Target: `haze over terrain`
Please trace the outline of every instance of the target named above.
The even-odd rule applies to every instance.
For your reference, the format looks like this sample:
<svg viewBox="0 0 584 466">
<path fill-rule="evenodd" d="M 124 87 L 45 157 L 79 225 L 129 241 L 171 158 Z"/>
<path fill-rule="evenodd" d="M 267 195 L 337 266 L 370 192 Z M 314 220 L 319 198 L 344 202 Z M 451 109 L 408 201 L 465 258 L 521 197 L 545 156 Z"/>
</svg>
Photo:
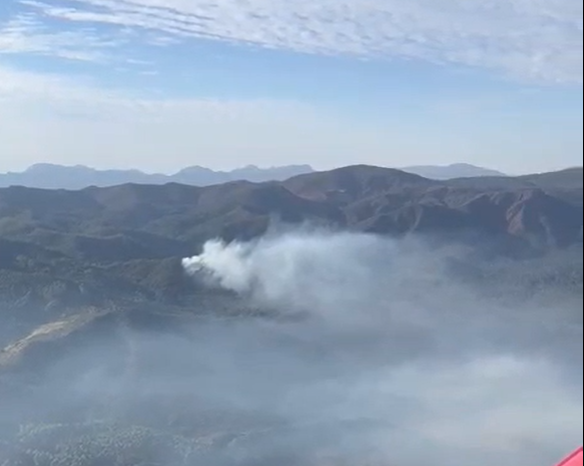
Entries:
<svg viewBox="0 0 584 466">
<path fill-rule="evenodd" d="M 583 2 L 579 0 L 0 0 L 0 466 L 550 466 L 582 442 L 583 430 L 583 172 Z"/>
<path fill-rule="evenodd" d="M 0 189 L 0 389 L 0 463 L 4 466 L 101 465 L 240 466 L 418 466 L 430 461 L 437 466 L 491 465 L 548 466 L 582 441 L 582 170 L 578 169 L 520 177 L 483 177 L 440 181 L 397 170 L 368 166 L 354 166 L 297 176 L 284 181 L 257 183 L 241 181 L 207 187 L 133 184 L 69 191 L 15 187 Z"/>
</svg>

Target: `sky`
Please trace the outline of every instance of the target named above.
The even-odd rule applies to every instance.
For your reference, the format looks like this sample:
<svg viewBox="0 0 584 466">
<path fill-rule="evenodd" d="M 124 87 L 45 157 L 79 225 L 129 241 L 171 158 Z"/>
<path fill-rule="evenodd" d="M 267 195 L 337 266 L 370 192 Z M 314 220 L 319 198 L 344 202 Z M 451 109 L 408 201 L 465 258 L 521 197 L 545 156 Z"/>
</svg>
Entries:
<svg viewBox="0 0 584 466">
<path fill-rule="evenodd" d="M 308 163 L 319 169 L 361 163 L 393 167 L 464 162 L 495 168 L 513 174 L 557 169 L 582 164 L 583 1 L 577 0 L 0 0 L 0 172 L 18 171 L 36 163 L 83 164 L 98 168 L 138 168 L 145 171 L 170 173 L 193 164 L 224 170 L 250 164 L 265 166 Z"/>
</svg>

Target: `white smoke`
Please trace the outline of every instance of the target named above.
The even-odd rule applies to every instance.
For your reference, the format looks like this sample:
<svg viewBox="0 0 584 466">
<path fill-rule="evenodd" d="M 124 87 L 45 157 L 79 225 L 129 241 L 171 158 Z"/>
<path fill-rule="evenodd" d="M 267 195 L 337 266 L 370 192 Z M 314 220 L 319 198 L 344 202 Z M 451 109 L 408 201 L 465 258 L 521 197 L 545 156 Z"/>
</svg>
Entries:
<svg viewBox="0 0 584 466">
<path fill-rule="evenodd" d="M 368 319 L 374 319 L 374 325 L 387 318 L 412 321 L 421 317 L 417 307 L 411 305 L 414 300 L 431 301 L 429 290 L 440 288 L 442 302 L 432 304 L 446 309 L 451 299 L 460 299 L 463 291 L 459 288 L 455 297 L 444 283 L 445 272 L 442 257 L 420 243 L 394 242 L 369 235 L 322 231 L 297 231 L 280 235 L 270 235 L 250 243 L 225 243 L 217 239 L 206 243 L 200 255 L 182 260 L 187 273 L 201 277 L 210 285 L 223 288 L 251 298 L 256 304 L 275 307 L 281 311 L 305 311 L 317 316 L 363 324 Z"/>
<path fill-rule="evenodd" d="M 229 380 L 224 382 L 238 386 L 241 399 L 267 409 L 265 398 L 256 399 L 253 393 L 270 393 L 279 400 L 268 409 L 299 425 L 320 422 L 335 424 L 348 420 L 371 421 L 377 426 L 360 439 L 353 438 L 350 449 L 360 446 L 382 465 L 418 466 L 430 462 L 437 466 L 512 466 L 547 466 L 583 439 L 581 363 L 558 360 L 557 354 L 540 348 L 574 346 L 553 326 L 554 310 L 539 308 L 532 302 L 509 307 L 481 298 L 452 274 L 448 266 L 453 251 L 437 251 L 419 241 L 392 241 L 369 235 L 320 231 L 272 235 L 250 243 L 208 242 L 201 255 L 182 261 L 188 273 L 250 299 L 257 305 L 284 311 L 305 311 L 311 318 L 286 328 L 274 326 L 274 341 L 253 329 L 247 337 L 253 340 L 267 338 L 265 346 L 233 348 L 231 342 L 224 356 Z M 272 377 L 245 374 L 238 367 L 239 355 L 249 364 L 265 362 L 267 353 L 275 366 L 288 368 L 287 376 L 277 370 Z M 320 359 L 312 359 L 273 343 L 291 335 L 310 352 L 317 346 Z M 533 335 L 541 336 L 540 347 L 530 342 Z M 214 359 L 222 353 L 214 347 Z"/>
<path fill-rule="evenodd" d="M 198 294 L 192 313 L 158 306 L 108 314 L 53 347 L 36 367 L 34 353 L 29 354 L 37 383 L 21 385 L 23 379 L 0 373 L 0 390 L 8 382 L 0 399 L 0 451 L 24 423 L 62 428 L 67 442 L 84 433 L 66 427 L 86 422 L 107 433 L 94 446 L 93 454 L 102 454 L 104 444 L 125 447 L 109 438 L 117 432 L 132 433 L 135 426 L 151 426 L 156 434 L 184 446 L 191 456 L 181 460 L 182 448 L 130 451 L 149 456 L 134 460 L 171 466 L 421 466 L 549 466 L 582 441 L 582 297 L 576 293 L 559 290 L 544 298 L 527 286 L 532 265 L 504 263 L 512 267 L 502 286 L 481 278 L 488 270 L 462 247 L 439 247 L 418 239 L 395 241 L 369 235 L 302 230 L 270 235 L 249 243 L 208 242 L 199 256 L 184 260 L 185 269 L 196 279 L 231 292 Z M 249 313 L 250 303 L 265 312 Z M 73 450 L 65 443 L 63 459 Z"/>
</svg>

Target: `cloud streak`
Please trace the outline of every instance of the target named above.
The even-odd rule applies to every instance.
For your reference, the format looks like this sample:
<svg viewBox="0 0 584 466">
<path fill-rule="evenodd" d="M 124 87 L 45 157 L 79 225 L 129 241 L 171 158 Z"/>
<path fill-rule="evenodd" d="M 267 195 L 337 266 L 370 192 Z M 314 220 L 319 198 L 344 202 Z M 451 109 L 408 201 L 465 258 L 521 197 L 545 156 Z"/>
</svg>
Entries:
<svg viewBox="0 0 584 466">
<path fill-rule="evenodd" d="M 85 62 L 108 63 L 115 50 L 123 46 L 122 42 L 102 36 L 89 28 L 82 28 L 71 30 L 56 28 L 44 23 L 43 18 L 33 14 L 20 14 L 3 24 L 0 21 L 0 54 L 9 54 L 13 55 L 30 54 L 60 58 L 68 60 Z"/>
<path fill-rule="evenodd" d="M 104 25 L 142 35 L 140 40 L 152 43 L 168 43 L 193 39 L 203 39 L 315 54 L 343 54 L 372 59 L 415 59 L 446 65 L 483 68 L 518 79 L 545 83 L 582 84 L 582 3 L 576 0 L 492 0 L 485 2 L 471 2 L 460 0 L 416 0 L 405 2 L 399 0 L 363 1 L 333 0 L 310 1 L 220 0 L 209 1 L 155 0 L 71 0 L 60 6 L 41 1 L 23 2 L 37 18 L 49 18 L 61 22 L 66 21 L 67 27 Z"/>
</svg>

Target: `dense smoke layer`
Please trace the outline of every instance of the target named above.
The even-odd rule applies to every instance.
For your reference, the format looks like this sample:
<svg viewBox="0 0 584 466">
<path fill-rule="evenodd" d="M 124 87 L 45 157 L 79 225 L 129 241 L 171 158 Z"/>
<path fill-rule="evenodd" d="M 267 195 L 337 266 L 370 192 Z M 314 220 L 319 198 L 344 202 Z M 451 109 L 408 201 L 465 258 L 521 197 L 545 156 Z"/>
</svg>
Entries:
<svg viewBox="0 0 584 466">
<path fill-rule="evenodd" d="M 16 386 L 9 403 L 0 401 L 0 426 L 49 420 L 57 431 L 74 418 L 79 424 L 71 438 L 89 429 L 87 438 L 102 439 L 112 423 L 133 427 L 124 431 L 130 445 L 135 438 L 153 438 L 150 463 L 140 462 L 129 453 L 122 465 L 155 464 L 170 466 L 418 466 L 429 463 L 438 466 L 548 466 L 582 441 L 582 328 L 581 299 L 556 299 L 553 306 L 534 295 L 532 299 L 496 295 L 479 280 L 470 279 L 464 249 L 435 248 L 419 240 L 394 241 L 366 235 L 320 231 L 297 231 L 270 235 L 251 243 L 208 242 L 201 255 L 182 261 L 187 272 L 208 286 L 232 293 L 232 305 L 265 311 L 259 314 L 222 318 L 218 309 L 207 310 L 206 317 L 166 319 L 164 327 L 155 322 L 132 324 L 103 321 L 100 328 L 78 338 L 73 351 L 55 352 L 56 363 L 43 368 L 43 382 L 26 391 Z M 93 441 L 84 451 L 103 452 L 105 447 Z"/>
<path fill-rule="evenodd" d="M 501 300 L 484 298 L 471 285 L 465 285 L 452 266 L 454 259 L 463 255 L 463 251 L 435 250 L 418 241 L 393 241 L 365 235 L 296 232 L 244 244 L 207 243 L 202 255 L 183 261 L 187 270 L 210 284 L 227 288 L 260 304 L 289 312 L 307 312 L 307 320 L 287 328 L 291 335 L 322 351 L 307 359 L 300 353 L 285 353 L 277 345 L 266 349 L 288 371 L 312 372 L 321 375 L 306 383 L 282 385 L 285 396 L 277 409 L 298 424 L 323 420 L 337 426 L 344 420 L 368 422 L 373 427 L 344 445 L 361 446 L 387 465 L 416 466 L 431 461 L 438 466 L 511 464 L 548 466 L 559 453 L 582 441 L 582 401 L 581 360 L 577 353 L 582 344 L 581 319 L 558 301 L 553 308 L 538 306 L 537 302 L 516 302 L 513 308 L 501 305 Z"/>
</svg>

